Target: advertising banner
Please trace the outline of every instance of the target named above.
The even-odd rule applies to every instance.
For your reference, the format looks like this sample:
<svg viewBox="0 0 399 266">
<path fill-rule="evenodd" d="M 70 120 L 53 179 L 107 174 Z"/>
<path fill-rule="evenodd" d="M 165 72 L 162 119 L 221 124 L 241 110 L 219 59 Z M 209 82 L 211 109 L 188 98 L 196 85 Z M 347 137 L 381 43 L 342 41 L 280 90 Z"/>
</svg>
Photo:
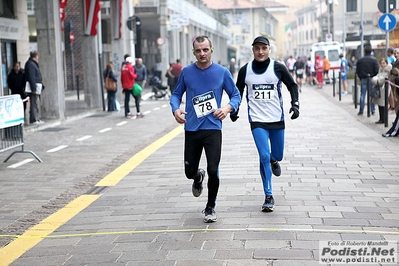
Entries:
<svg viewBox="0 0 399 266">
<path fill-rule="evenodd" d="M 17 125 L 24 123 L 24 109 L 22 100 L 20 96 L 21 95 L 7 95 L 9 96 L 4 96 L 0 97 L 0 129 L 9 127 Z"/>
</svg>

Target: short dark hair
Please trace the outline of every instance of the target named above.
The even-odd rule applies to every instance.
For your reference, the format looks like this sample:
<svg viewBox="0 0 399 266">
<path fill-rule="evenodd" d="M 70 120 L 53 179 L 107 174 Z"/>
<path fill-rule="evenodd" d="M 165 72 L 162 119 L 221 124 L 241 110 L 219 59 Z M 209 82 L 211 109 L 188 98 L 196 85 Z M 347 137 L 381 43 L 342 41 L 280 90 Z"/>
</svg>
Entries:
<svg viewBox="0 0 399 266">
<path fill-rule="evenodd" d="M 196 42 L 201 43 L 205 41 L 206 40 L 210 41 L 209 42 L 210 48 L 212 48 L 212 43 L 209 37 L 204 35 L 200 35 L 202 36 L 197 36 L 193 42 L 193 49 L 194 47 L 194 43 Z"/>
<path fill-rule="evenodd" d="M 372 50 L 372 49 L 371 45 L 366 45 L 364 48 L 365 55 L 366 54 L 371 54 Z"/>
<path fill-rule="evenodd" d="M 34 50 L 35 51 L 31 51 L 30 54 L 30 58 L 35 58 L 38 54 L 38 52 Z"/>
<path fill-rule="evenodd" d="M 127 57 L 131 57 L 130 56 L 129 54 L 125 54 L 124 57 L 124 59 L 125 61 Z"/>
<path fill-rule="evenodd" d="M 387 52 L 391 54 L 393 54 L 394 53 L 394 49 L 390 47 L 390 48 L 387 49 Z"/>
</svg>

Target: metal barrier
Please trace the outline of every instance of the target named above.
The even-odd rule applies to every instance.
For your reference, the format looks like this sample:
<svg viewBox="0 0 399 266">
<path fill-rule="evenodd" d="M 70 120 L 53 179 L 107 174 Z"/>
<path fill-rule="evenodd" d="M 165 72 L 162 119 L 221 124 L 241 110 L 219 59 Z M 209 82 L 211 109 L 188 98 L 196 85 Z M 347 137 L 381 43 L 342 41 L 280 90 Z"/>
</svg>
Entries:
<svg viewBox="0 0 399 266">
<path fill-rule="evenodd" d="M 24 119 L 24 111 L 22 99 L 19 95 L 11 95 L 7 96 L 0 97 L 0 153 L 16 148 L 21 147 L 22 150 L 15 151 L 8 156 L 3 162 L 7 162 L 15 153 L 31 153 L 39 162 L 43 162 L 33 151 L 25 150 L 24 147 L 23 127 Z"/>
</svg>

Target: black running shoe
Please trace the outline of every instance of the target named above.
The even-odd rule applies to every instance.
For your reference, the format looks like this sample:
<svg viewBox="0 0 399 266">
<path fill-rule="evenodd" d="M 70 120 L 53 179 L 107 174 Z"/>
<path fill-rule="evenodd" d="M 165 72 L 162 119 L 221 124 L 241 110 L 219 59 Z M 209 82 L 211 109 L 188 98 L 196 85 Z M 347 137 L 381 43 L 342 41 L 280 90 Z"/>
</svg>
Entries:
<svg viewBox="0 0 399 266">
<path fill-rule="evenodd" d="M 206 207 L 204 211 L 202 212 L 206 215 L 204 217 L 204 222 L 206 223 L 210 223 L 218 221 L 217 220 L 217 219 L 215 211 L 213 207 Z"/>
<path fill-rule="evenodd" d="M 192 192 L 194 197 L 198 197 L 202 194 L 203 188 L 202 184 L 205 176 L 205 170 L 200 168 L 199 170 L 198 168 L 198 173 L 200 177 L 200 179 L 197 183 L 194 179 L 192 186 Z"/>
<path fill-rule="evenodd" d="M 281 168 L 278 162 L 279 161 L 275 161 L 270 163 L 271 165 L 272 171 L 275 176 L 280 176 L 281 174 Z"/>
<path fill-rule="evenodd" d="M 266 196 L 264 203 L 262 206 L 262 212 L 272 212 L 274 209 L 274 200 L 273 196 Z"/>
</svg>

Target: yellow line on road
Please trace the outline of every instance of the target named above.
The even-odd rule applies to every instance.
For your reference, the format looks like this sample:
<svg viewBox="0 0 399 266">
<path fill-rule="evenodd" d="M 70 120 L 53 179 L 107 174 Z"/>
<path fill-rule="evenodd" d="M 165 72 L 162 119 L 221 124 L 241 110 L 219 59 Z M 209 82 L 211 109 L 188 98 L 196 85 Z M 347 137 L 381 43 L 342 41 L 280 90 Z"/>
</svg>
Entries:
<svg viewBox="0 0 399 266">
<path fill-rule="evenodd" d="M 112 172 L 106 176 L 95 185 L 97 186 L 114 186 L 139 165 L 147 158 L 157 150 L 163 146 L 182 132 L 184 128 L 181 126 L 179 126 L 166 135 L 154 142 L 150 145 L 139 152 L 127 161 L 121 165 Z"/>
<path fill-rule="evenodd" d="M 64 207 L 43 220 L 38 224 L 29 229 L 23 234 L 19 236 L 0 235 L 0 238 L 15 238 L 14 241 L 0 249 L 0 266 L 5 266 L 10 264 L 45 238 L 49 238 L 49 235 L 71 219 L 76 215 L 87 207 L 100 197 L 100 195 L 82 195 L 74 200 Z M 147 147 L 142 150 L 97 183 L 96 186 L 114 186 L 153 153 L 181 133 L 185 129 L 181 126 L 179 126 Z"/>
<path fill-rule="evenodd" d="M 169 229 L 140 230 L 116 231 L 92 232 L 85 233 L 65 234 L 39 235 L 24 235 L 26 234 L 20 236 L 16 235 L 0 235 L 0 238 L 52 238 L 83 237 L 87 237 L 107 235 L 116 235 L 135 234 L 158 233 L 182 233 L 187 232 L 191 233 L 196 232 L 224 232 L 228 231 L 233 232 L 239 232 L 243 231 L 250 232 L 254 232 L 269 231 L 280 232 L 284 231 L 289 232 L 296 232 L 319 233 L 336 233 L 340 234 L 345 233 L 370 234 L 393 235 L 399 235 L 399 231 L 368 230 L 356 229 L 315 229 L 297 228 L 299 229 L 291 228 L 277 228 L 279 227 L 271 228 L 211 228 L 207 227 L 203 228 Z"/>
<path fill-rule="evenodd" d="M 82 195 L 74 200 L 58 211 L 43 220 L 38 224 L 29 229 L 22 235 L 4 247 L 0 249 L 0 266 L 8 265 L 18 258 L 41 241 L 46 237 L 68 221 L 100 197 L 100 195 Z"/>
</svg>

